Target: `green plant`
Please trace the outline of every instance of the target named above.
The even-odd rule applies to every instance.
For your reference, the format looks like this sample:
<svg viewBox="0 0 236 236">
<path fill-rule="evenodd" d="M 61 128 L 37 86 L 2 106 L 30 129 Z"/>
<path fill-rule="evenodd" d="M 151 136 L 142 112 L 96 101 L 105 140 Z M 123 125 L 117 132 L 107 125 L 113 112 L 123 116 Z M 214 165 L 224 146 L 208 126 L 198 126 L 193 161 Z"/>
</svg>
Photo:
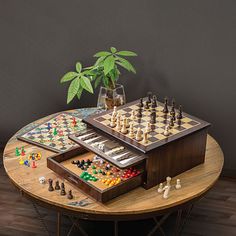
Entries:
<svg viewBox="0 0 236 236">
<path fill-rule="evenodd" d="M 76 95 L 79 100 L 81 96 L 84 89 L 90 93 L 93 93 L 92 81 L 95 88 L 102 82 L 105 87 L 110 89 L 114 89 L 117 81 L 119 77 L 120 73 L 119 66 L 131 72 L 136 73 L 136 71 L 132 64 L 127 60 L 123 57 L 137 56 L 137 54 L 131 51 L 117 51 L 117 49 L 111 46 L 110 51 L 102 51 L 98 52 L 94 55 L 97 59 L 94 65 L 87 67 L 83 68 L 80 62 L 76 62 L 76 71 L 72 71 L 65 74 L 61 79 L 61 83 L 63 83 L 71 81 L 70 85 L 68 90 L 67 103 L 71 102 Z"/>
</svg>

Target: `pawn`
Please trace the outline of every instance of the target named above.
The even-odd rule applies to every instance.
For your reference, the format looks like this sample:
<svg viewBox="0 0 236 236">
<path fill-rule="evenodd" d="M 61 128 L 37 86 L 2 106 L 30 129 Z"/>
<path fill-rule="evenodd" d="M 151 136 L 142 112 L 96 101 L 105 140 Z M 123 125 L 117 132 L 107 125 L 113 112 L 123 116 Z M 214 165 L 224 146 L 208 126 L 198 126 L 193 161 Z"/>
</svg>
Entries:
<svg viewBox="0 0 236 236">
<path fill-rule="evenodd" d="M 142 132 L 140 127 L 138 127 L 135 139 L 138 141 L 141 141 L 142 139 Z"/>
<path fill-rule="evenodd" d="M 60 187 L 58 179 L 55 184 L 55 190 L 60 190 Z"/>
<path fill-rule="evenodd" d="M 134 138 L 134 134 L 133 123 L 131 123 L 130 126 L 129 136 L 130 138 Z"/>
<path fill-rule="evenodd" d="M 60 195 L 64 196 L 65 194 L 66 196 L 65 187 L 64 183 L 61 183 L 61 190 Z"/>
<path fill-rule="evenodd" d="M 20 152 L 18 147 L 16 147 L 15 151 L 15 155 L 18 156 L 20 156 Z"/>
<path fill-rule="evenodd" d="M 169 131 L 169 125 L 166 125 L 165 127 L 164 134 L 165 136 L 169 136 L 170 132 Z"/>
<path fill-rule="evenodd" d="M 121 130 L 121 117 L 119 116 L 117 116 L 117 120 L 116 129 L 118 132 Z"/>
<path fill-rule="evenodd" d="M 173 127 L 174 125 L 174 121 L 173 116 L 171 116 L 169 122 L 169 127 Z"/>
<path fill-rule="evenodd" d="M 73 200 L 72 190 L 69 190 L 67 197 L 67 198 L 71 200 L 72 198 Z"/>
<path fill-rule="evenodd" d="M 142 109 L 141 107 L 138 109 L 137 116 L 139 118 L 143 117 L 142 116 Z"/>
<path fill-rule="evenodd" d="M 171 177 L 167 176 L 169 177 L 166 177 L 166 186 L 171 186 Z"/>
<path fill-rule="evenodd" d="M 165 199 L 167 199 L 169 197 L 170 187 L 171 186 L 165 186 L 163 189 L 164 192 L 163 197 Z"/>
<path fill-rule="evenodd" d="M 126 134 L 128 132 L 126 126 L 126 118 L 124 118 L 122 124 L 121 133 Z"/>
<path fill-rule="evenodd" d="M 115 120 L 115 116 L 116 115 L 112 114 L 110 122 L 110 127 L 114 128 L 116 125 Z"/>
<path fill-rule="evenodd" d="M 145 103 L 145 107 L 143 108 L 148 109 L 149 109 L 149 102 L 147 100 Z"/>
<path fill-rule="evenodd" d="M 157 191 L 159 192 L 157 193 L 162 193 L 163 191 L 163 183 L 160 183 Z"/>
<path fill-rule="evenodd" d="M 131 118 L 130 116 L 131 120 L 133 120 L 135 119 L 135 110 L 132 110 L 131 113 Z"/>
<path fill-rule="evenodd" d="M 144 144 L 148 143 L 148 131 L 147 133 L 145 129 L 143 137 L 143 143 L 146 143 Z"/>
<path fill-rule="evenodd" d="M 177 179 L 176 182 L 175 188 L 178 190 L 179 189 L 182 187 L 181 184 L 180 179 Z"/>
<path fill-rule="evenodd" d="M 49 192 L 54 191 L 53 184 L 53 180 L 51 179 L 48 180 L 49 184 L 48 191 L 51 191 Z"/>
<path fill-rule="evenodd" d="M 145 131 L 149 133 L 151 130 L 151 126 L 150 122 L 147 122 L 145 130 L 147 130 Z"/>
</svg>

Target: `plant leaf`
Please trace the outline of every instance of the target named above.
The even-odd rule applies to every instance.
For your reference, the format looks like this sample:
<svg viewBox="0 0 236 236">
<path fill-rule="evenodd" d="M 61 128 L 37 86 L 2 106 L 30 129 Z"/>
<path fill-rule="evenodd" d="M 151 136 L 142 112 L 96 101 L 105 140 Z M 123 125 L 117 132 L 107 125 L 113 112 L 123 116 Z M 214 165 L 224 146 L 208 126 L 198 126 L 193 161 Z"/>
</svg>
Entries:
<svg viewBox="0 0 236 236">
<path fill-rule="evenodd" d="M 81 72 L 82 68 L 82 64 L 79 62 L 77 62 L 76 65 L 76 70 L 79 74 Z"/>
<path fill-rule="evenodd" d="M 113 56 L 111 55 L 109 56 L 105 59 L 103 64 L 104 68 L 104 74 L 106 75 L 114 68 L 115 60 Z"/>
<path fill-rule="evenodd" d="M 78 73 L 74 72 L 68 72 L 61 78 L 60 82 L 62 83 L 70 81 L 73 79 L 77 76 L 78 76 Z"/>
<path fill-rule="evenodd" d="M 111 55 L 111 53 L 106 51 L 99 51 L 101 52 L 97 52 L 94 56 L 95 57 L 105 57 Z"/>
<path fill-rule="evenodd" d="M 107 77 L 102 77 L 103 83 L 105 87 L 109 88 L 109 84 L 108 79 Z"/>
<path fill-rule="evenodd" d="M 105 56 L 102 56 L 98 58 L 95 63 L 94 66 L 97 66 L 101 64 L 101 63 L 105 58 Z"/>
<path fill-rule="evenodd" d="M 130 51 L 120 51 L 116 53 L 117 55 L 124 56 L 136 56 L 138 55 L 134 52 Z"/>
<path fill-rule="evenodd" d="M 67 104 L 71 102 L 74 97 L 77 93 L 80 86 L 80 80 L 78 77 L 74 79 L 71 83 L 68 90 L 67 103 Z"/>
<path fill-rule="evenodd" d="M 110 49 L 112 53 L 116 53 L 117 51 L 118 50 L 114 47 L 111 47 Z"/>
<path fill-rule="evenodd" d="M 91 93 L 93 93 L 93 89 L 90 81 L 87 77 L 83 76 L 81 76 L 81 86 L 86 90 Z"/>
<path fill-rule="evenodd" d="M 94 84 L 94 87 L 97 88 L 97 86 L 101 83 L 102 75 L 101 75 L 98 77 L 97 78 Z"/>
<path fill-rule="evenodd" d="M 80 86 L 77 93 L 77 98 L 80 99 L 83 91 L 83 87 Z"/>
<path fill-rule="evenodd" d="M 118 60 L 121 62 L 116 61 L 117 65 L 118 64 L 127 70 L 132 72 L 136 74 L 136 70 L 135 69 L 131 63 L 125 59 L 120 57 L 118 57 Z"/>
</svg>

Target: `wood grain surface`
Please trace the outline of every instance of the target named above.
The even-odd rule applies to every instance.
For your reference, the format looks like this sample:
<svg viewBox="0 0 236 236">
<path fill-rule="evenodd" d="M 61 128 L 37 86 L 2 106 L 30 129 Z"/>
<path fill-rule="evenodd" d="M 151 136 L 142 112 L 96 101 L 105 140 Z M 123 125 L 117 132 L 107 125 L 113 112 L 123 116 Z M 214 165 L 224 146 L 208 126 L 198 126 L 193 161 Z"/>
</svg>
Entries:
<svg viewBox="0 0 236 236">
<path fill-rule="evenodd" d="M 65 183 L 66 190 L 72 189 L 75 197 L 73 200 L 69 200 L 65 197 L 60 196 L 59 192 L 47 192 L 48 185 L 41 185 L 37 179 L 42 176 L 55 180 L 64 181 L 57 175 L 46 167 L 46 158 L 55 154 L 52 152 L 15 139 L 15 136 L 8 142 L 5 148 L 3 158 L 3 163 L 7 174 L 14 184 L 23 192 L 36 200 L 49 204 L 60 209 L 66 209 L 78 213 L 86 213 L 87 215 L 91 214 L 99 216 L 105 215 L 108 216 L 131 216 L 139 214 L 152 213 L 168 209 L 187 202 L 201 196 L 209 190 L 214 184 L 218 178 L 221 172 L 223 164 L 223 154 L 221 148 L 213 138 L 208 135 L 207 141 L 206 158 L 205 163 L 194 168 L 179 175 L 171 181 L 174 186 L 176 178 L 180 178 L 182 183 L 182 190 L 176 190 L 173 188 L 170 193 L 170 197 L 166 200 L 163 199 L 161 195 L 157 193 L 157 186 L 147 190 L 140 187 L 128 193 L 114 199 L 105 204 L 100 203 L 88 198 L 85 194 L 65 180 Z M 38 166 L 35 170 L 18 164 L 18 157 L 15 156 L 15 148 L 25 146 L 26 155 L 33 151 L 42 153 L 42 159 L 38 162 Z M 82 200 L 87 199 L 90 203 L 84 207 L 76 207 L 68 205 L 69 202 Z M 43 118 L 37 122 L 39 123 L 43 121 Z"/>
</svg>

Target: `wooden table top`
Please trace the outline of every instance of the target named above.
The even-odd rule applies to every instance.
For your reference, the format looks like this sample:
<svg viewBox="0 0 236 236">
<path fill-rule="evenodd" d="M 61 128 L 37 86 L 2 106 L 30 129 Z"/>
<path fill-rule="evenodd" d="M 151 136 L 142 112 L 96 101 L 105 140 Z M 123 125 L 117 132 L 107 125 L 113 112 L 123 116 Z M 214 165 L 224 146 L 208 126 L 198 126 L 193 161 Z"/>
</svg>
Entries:
<svg viewBox="0 0 236 236">
<path fill-rule="evenodd" d="M 96 201 L 90 198 L 74 186 L 60 177 L 51 170 L 47 168 L 46 158 L 55 154 L 51 151 L 17 140 L 15 134 L 8 142 L 4 150 L 3 161 L 6 172 L 15 186 L 21 190 L 24 194 L 40 203 L 57 208 L 55 209 L 69 211 L 78 214 L 84 214 L 89 217 L 91 216 L 102 218 L 122 217 L 143 216 L 160 212 L 176 207 L 203 196 L 214 184 L 217 180 L 222 170 L 224 159 L 223 153 L 218 143 L 209 135 L 207 139 L 206 158 L 205 163 L 200 165 L 173 178 L 171 184 L 174 186 L 178 177 L 181 181 L 182 187 L 179 191 L 171 188 L 169 199 L 163 199 L 161 194 L 157 192 L 158 185 L 148 190 L 139 187 L 104 204 Z M 26 155 L 32 152 L 41 152 L 42 156 L 41 160 L 37 162 L 37 168 L 27 167 L 19 164 L 19 157 L 15 157 L 15 148 L 24 146 L 26 151 Z M 42 185 L 38 180 L 41 176 L 55 180 L 64 181 L 66 190 L 72 189 L 74 197 L 72 200 L 68 200 L 66 196 L 62 196 L 56 191 L 48 192 L 48 184 Z M 82 109 L 78 110 L 67 111 L 82 116 L 94 112 L 94 109 Z M 49 117 L 45 117 L 25 127 L 16 134 L 18 134 L 44 121 Z M 68 203 L 84 200 L 89 204 L 85 206 L 72 206 Z"/>
</svg>

